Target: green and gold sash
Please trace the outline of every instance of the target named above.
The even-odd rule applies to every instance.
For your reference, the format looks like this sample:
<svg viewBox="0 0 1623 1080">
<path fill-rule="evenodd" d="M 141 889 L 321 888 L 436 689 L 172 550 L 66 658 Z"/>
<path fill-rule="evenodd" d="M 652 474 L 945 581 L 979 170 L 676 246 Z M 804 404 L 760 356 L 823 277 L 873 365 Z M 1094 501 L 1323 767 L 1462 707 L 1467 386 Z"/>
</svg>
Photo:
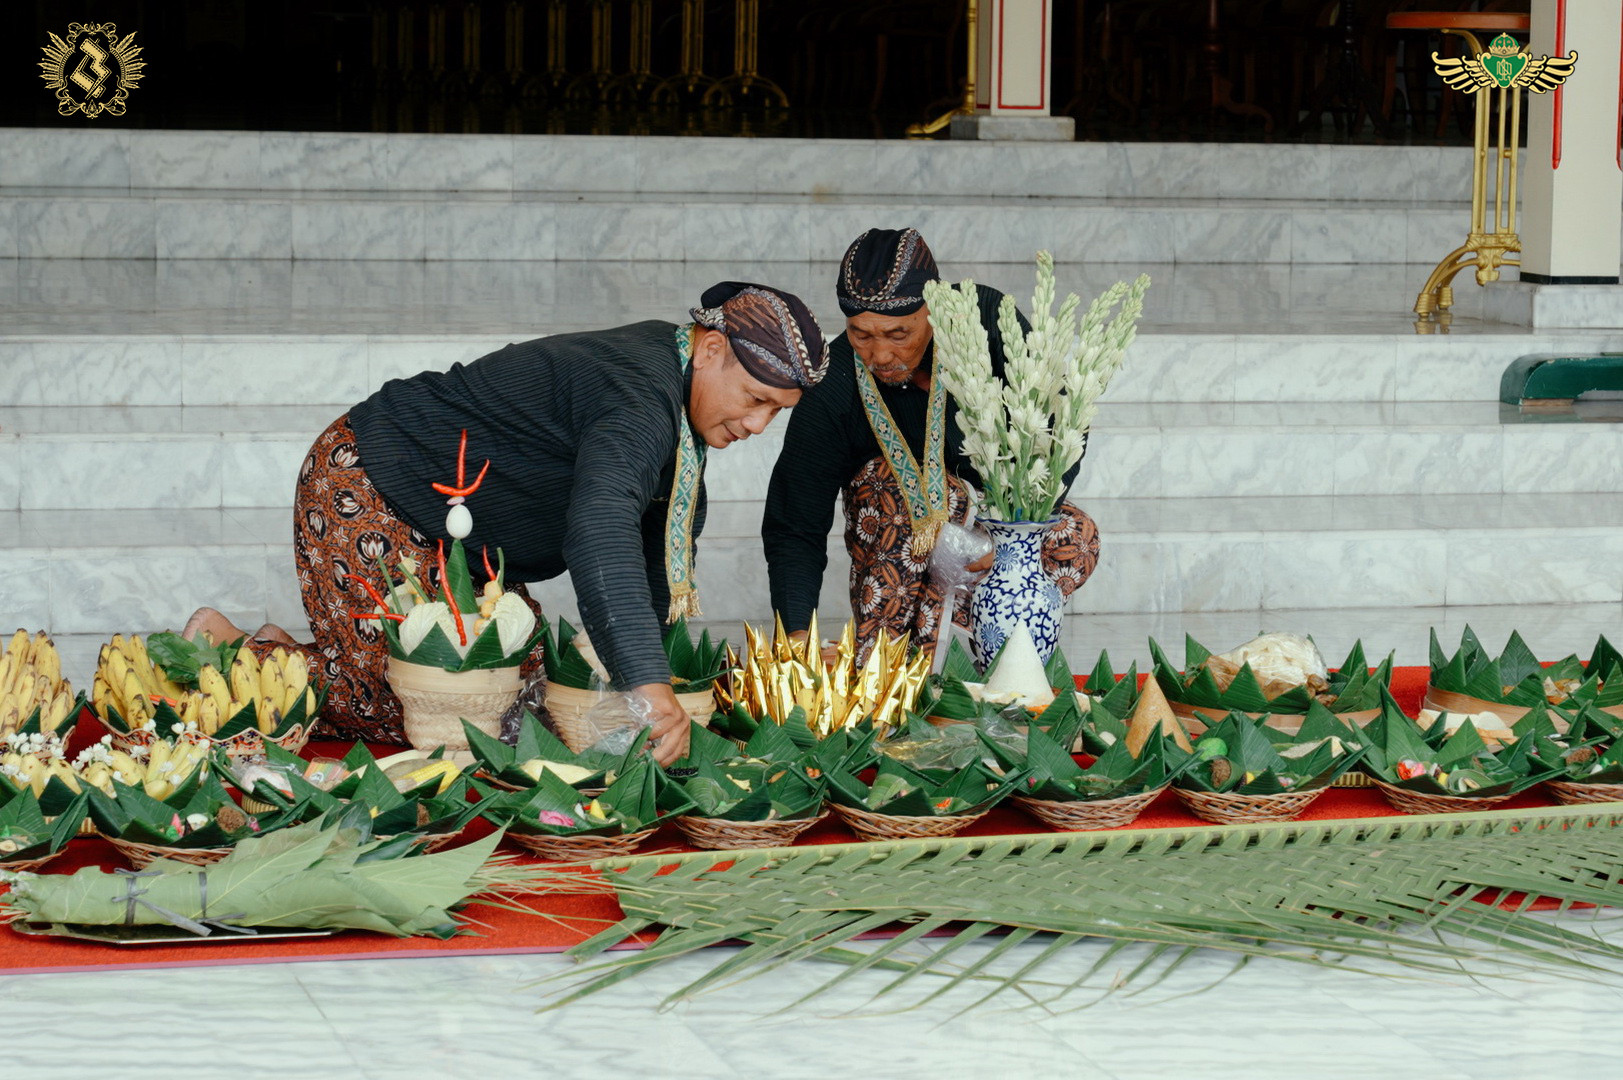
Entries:
<svg viewBox="0 0 1623 1080">
<path fill-rule="evenodd" d="M 904 497 L 908 509 L 912 531 L 910 550 L 914 558 L 924 558 L 932 550 L 941 526 L 948 520 L 948 498 L 945 468 L 945 435 L 946 391 L 940 377 L 932 377 L 926 420 L 924 465 L 922 471 L 880 394 L 874 378 L 860 357 L 856 357 L 855 367 L 859 392 L 866 416 L 883 455 Z"/>
<path fill-rule="evenodd" d="M 703 476 L 706 448 L 695 439 L 685 406 L 679 416 L 676 463 L 666 525 L 666 566 L 670 597 L 667 621 L 672 622 L 683 616 L 691 618 L 701 615 L 697 587 L 693 577 L 693 530 L 697 507 L 699 486 Z M 678 326 L 675 336 L 680 369 L 685 373 L 691 361 L 693 323 Z"/>
</svg>

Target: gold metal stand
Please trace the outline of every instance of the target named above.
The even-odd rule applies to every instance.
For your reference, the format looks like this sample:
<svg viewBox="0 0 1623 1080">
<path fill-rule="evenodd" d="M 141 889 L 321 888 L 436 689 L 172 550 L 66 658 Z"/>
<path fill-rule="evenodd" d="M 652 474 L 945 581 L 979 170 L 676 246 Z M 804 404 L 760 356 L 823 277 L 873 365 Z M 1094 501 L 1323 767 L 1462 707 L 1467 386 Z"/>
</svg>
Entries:
<svg viewBox="0 0 1623 1080">
<path fill-rule="evenodd" d="M 716 80 L 703 72 L 704 20 L 704 0 L 683 0 L 681 27 L 681 57 L 679 73 L 664 80 L 654 90 L 652 99 L 655 104 L 668 105 L 680 103 L 684 95 L 691 97 L 702 87 L 714 84 Z"/>
<path fill-rule="evenodd" d="M 978 54 L 978 0 L 967 0 L 966 23 L 967 43 L 967 64 L 963 99 L 960 105 L 927 123 L 910 125 L 906 130 L 908 138 L 922 138 L 935 134 L 949 125 L 953 117 L 960 115 L 974 115 L 976 108 L 977 66 Z"/>
<path fill-rule="evenodd" d="M 753 92 L 759 92 L 764 106 L 788 109 L 788 95 L 773 81 L 760 75 L 757 68 L 759 36 L 759 0 L 735 0 L 734 53 L 734 69 L 732 74 L 718 81 L 706 91 L 702 100 L 704 107 L 738 105 Z"/>
<path fill-rule="evenodd" d="M 1418 330 L 1432 316 L 1445 325 L 1454 300 L 1452 281 L 1461 270 L 1474 265 L 1477 285 L 1499 280 L 1501 266 L 1519 266 L 1519 259 L 1506 257 L 1522 252 L 1515 222 L 1518 173 L 1517 151 L 1523 89 L 1514 87 L 1477 91 L 1472 188 L 1472 223 L 1466 242 L 1440 261 L 1428 278 L 1414 303 Z M 1490 120 L 1494 110 L 1493 93 L 1497 93 L 1497 126 L 1494 165 L 1494 192 L 1495 212 L 1491 232 L 1486 219 Z M 1472 57 L 1484 52 L 1476 36 L 1466 30 L 1442 29 L 1443 33 L 1462 37 Z"/>
</svg>

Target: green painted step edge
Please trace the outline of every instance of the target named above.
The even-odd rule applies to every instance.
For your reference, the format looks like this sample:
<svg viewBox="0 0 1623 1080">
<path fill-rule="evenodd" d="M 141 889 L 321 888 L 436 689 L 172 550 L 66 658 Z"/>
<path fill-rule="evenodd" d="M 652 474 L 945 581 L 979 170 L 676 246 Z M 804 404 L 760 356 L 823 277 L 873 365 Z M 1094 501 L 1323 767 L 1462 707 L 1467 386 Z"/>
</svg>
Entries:
<svg viewBox="0 0 1623 1080">
<path fill-rule="evenodd" d="M 1529 400 L 1575 399 L 1585 392 L 1594 390 L 1623 391 L 1623 353 L 1603 353 L 1589 356 L 1575 356 L 1551 354 L 1521 356 L 1509 365 L 1501 378 L 1500 399 L 1504 404 L 1517 405 Z"/>
</svg>

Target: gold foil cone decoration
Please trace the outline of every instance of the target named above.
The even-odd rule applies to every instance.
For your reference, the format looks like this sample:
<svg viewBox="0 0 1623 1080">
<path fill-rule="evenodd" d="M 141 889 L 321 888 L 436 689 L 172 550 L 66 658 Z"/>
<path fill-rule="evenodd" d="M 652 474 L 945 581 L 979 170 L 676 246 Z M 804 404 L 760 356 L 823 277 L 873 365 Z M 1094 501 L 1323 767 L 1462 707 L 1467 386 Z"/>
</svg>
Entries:
<svg viewBox="0 0 1623 1080">
<path fill-rule="evenodd" d="M 910 660 L 910 635 L 891 637 L 882 630 L 864 665 L 857 666 L 854 622 L 847 623 L 836 646 L 837 659 L 831 664 L 823 663 L 817 622 L 814 614 L 805 641 L 791 641 L 779 617 L 770 640 L 746 623 L 744 657 L 730 651 L 731 670 L 716 683 L 716 696 L 723 711 L 743 703 L 752 715 L 781 723 L 797 706 L 805 710 L 808 727 L 820 737 L 854 726 L 869 716 L 881 731 L 902 722 L 929 674 L 930 655 L 921 651 Z"/>
</svg>

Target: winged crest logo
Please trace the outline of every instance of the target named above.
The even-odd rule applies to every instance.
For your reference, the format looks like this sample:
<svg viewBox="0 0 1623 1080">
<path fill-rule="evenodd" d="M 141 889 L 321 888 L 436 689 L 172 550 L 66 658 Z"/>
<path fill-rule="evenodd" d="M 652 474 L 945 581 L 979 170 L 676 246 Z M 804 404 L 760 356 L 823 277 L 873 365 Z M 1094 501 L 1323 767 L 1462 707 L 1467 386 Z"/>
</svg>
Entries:
<svg viewBox="0 0 1623 1080">
<path fill-rule="evenodd" d="M 1521 88 L 1533 93 L 1544 93 L 1559 87 L 1574 71 L 1578 54 L 1575 49 L 1567 57 L 1549 56 L 1534 59 L 1509 34 L 1501 34 L 1490 42 L 1488 51 L 1471 57 L 1445 59 L 1433 52 L 1434 70 L 1452 89 L 1471 94 L 1480 88 L 1493 89 Z"/>
<path fill-rule="evenodd" d="M 95 118 L 104 112 L 117 117 L 125 113 L 127 96 L 143 76 L 145 61 L 139 59 L 142 49 L 134 44 L 135 31 L 120 40 L 114 23 L 94 24 L 70 23 L 66 40 L 52 32 L 40 65 L 48 89 L 56 93 L 58 114 L 65 116 L 81 113 L 88 118 Z"/>
</svg>

